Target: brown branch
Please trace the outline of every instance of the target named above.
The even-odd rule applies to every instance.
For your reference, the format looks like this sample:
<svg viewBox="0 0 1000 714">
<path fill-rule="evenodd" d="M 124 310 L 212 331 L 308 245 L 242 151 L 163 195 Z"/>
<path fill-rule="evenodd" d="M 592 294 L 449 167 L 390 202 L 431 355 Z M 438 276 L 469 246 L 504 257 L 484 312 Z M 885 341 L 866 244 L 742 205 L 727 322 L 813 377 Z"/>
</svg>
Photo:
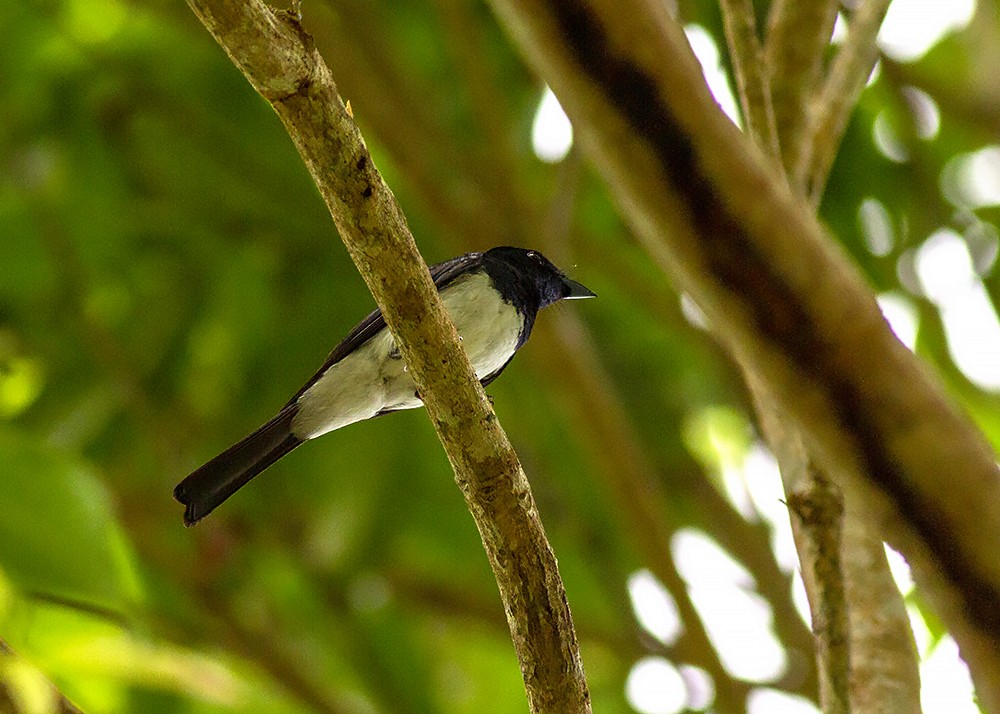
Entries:
<svg viewBox="0 0 1000 714">
<path fill-rule="evenodd" d="M 850 661 L 851 707 L 854 712 L 888 711 L 917 714 L 921 711 L 919 661 L 916 645 L 905 604 L 889 568 L 882 540 L 864 518 L 864 509 L 849 497 L 845 499 L 846 513 L 842 531 L 841 563 L 850 610 Z"/>
<path fill-rule="evenodd" d="M 881 540 L 857 503 L 846 509 L 843 491 L 818 467 L 806 448 L 801 431 L 769 401 L 758 380 L 748 378 L 762 430 L 780 465 L 794 537 L 811 611 L 820 683 L 820 700 L 824 712 L 879 711 L 919 711 L 920 684 L 916 649 L 902 597 L 888 567 Z"/>
<path fill-rule="evenodd" d="M 826 80 L 810 112 L 811 119 L 806 159 L 805 190 L 814 204 L 818 204 L 835 156 L 851 115 L 878 57 L 878 49 L 875 41 L 891 0 L 863 0 L 848 22 L 848 34 L 833 62 Z"/>
<path fill-rule="evenodd" d="M 764 387 L 746 370 L 748 385 L 755 398 L 755 409 L 765 437 L 778 461 L 787 498 L 793 534 L 812 615 L 820 703 L 825 714 L 845 714 L 850 711 L 851 653 L 848 605 L 841 566 L 841 536 L 843 520 L 843 497 L 838 487 L 827 480 L 814 465 L 795 426 L 786 418 L 780 418 Z M 754 67 L 760 53 L 753 27 L 753 6 L 746 1 L 743 8 L 735 8 L 737 0 L 721 0 L 728 43 L 739 78 L 743 64 Z M 759 130 L 749 133 L 760 148 L 780 157 L 777 135 L 771 137 Z M 771 6 L 776 14 L 772 15 L 773 27 L 782 28 L 790 21 L 789 6 L 778 2 Z M 765 73 L 755 84 L 764 88 L 766 101 L 770 103 L 769 84 Z M 750 99 L 741 87 L 741 98 L 745 115 L 749 114 Z M 807 125 L 801 124 L 794 131 L 806 131 Z M 786 162 L 784 169 L 789 173 L 790 165 Z M 795 176 L 785 175 L 791 183 Z M 800 147 L 805 154 L 809 147 Z M 745 36 L 753 32 L 749 40 Z"/>
<path fill-rule="evenodd" d="M 352 117 L 345 109 L 329 71 L 312 42 L 291 13 L 273 11 L 257 0 L 190 0 L 193 10 L 258 92 L 269 101 L 288 130 L 329 209 L 345 245 L 376 300 L 412 374 L 480 532 L 504 602 L 531 709 L 537 712 L 589 712 L 589 697 L 567 600 L 552 550 L 545 537 L 527 479 L 474 374 L 393 195 L 377 171 Z"/>
<path fill-rule="evenodd" d="M 797 0 L 774 0 L 770 9 L 764 50 L 772 94 L 773 108 L 783 164 L 792 186 L 801 186 L 808 138 L 807 109 L 822 71 L 825 50 L 829 45 L 839 2 L 835 0 L 819 0 L 808 2 Z"/>
<path fill-rule="evenodd" d="M 812 615 L 820 682 L 820 696 L 824 712 L 895 710 L 919 710 L 919 676 L 916 652 L 902 599 L 888 569 L 882 543 L 857 507 L 845 511 L 843 494 L 818 465 L 804 445 L 802 436 L 788 418 L 781 418 L 759 381 L 747 377 L 755 396 L 756 409 L 765 434 L 779 462 Z M 876 57 L 875 36 L 889 2 L 869 0 L 856 14 L 848 44 L 842 48 L 818 101 L 819 118 L 812 117 L 798 128 L 806 137 L 797 166 L 804 166 L 801 175 L 787 177 L 799 189 L 817 201 L 846 124 Z M 814 63 L 822 62 L 822 47 L 818 49 Z M 878 601 L 880 610 L 864 606 Z M 886 631 L 887 620 L 896 631 Z"/>
<path fill-rule="evenodd" d="M 727 44 L 734 71 L 747 132 L 768 156 L 781 156 L 768 73 L 765 67 L 763 50 L 758 35 L 752 0 L 719 0 Z"/>
<path fill-rule="evenodd" d="M 750 376 L 747 381 L 754 395 L 760 425 L 779 463 L 795 541 L 812 616 L 812 627 L 816 642 L 816 656 L 820 685 L 820 700 L 824 714 L 845 714 L 850 711 L 851 633 L 844 572 L 841 565 L 844 500 L 840 489 L 814 468 L 800 434 L 768 398 L 759 381 Z"/>
<path fill-rule="evenodd" d="M 889 570 L 881 539 L 863 516 L 863 509 L 854 501 L 845 510 L 843 493 L 814 462 L 804 447 L 795 454 L 784 455 L 782 471 L 791 459 L 804 465 L 793 486 L 786 480 L 796 542 L 802 561 L 811 605 L 818 642 L 818 656 L 824 684 L 824 710 L 920 712 L 918 655 L 903 601 Z M 810 110 L 809 137 L 802 156 L 805 167 L 802 190 L 818 205 L 832 162 L 849 119 L 877 57 L 876 36 L 889 4 L 888 0 L 865 0 L 850 19 L 847 38 L 834 61 L 828 77 Z M 797 506 L 812 505 L 812 520 Z M 777 428 L 793 428 L 786 424 Z"/>
<path fill-rule="evenodd" d="M 985 707 L 1000 710 L 1000 562 L 994 555 L 1000 544 L 1000 480 L 992 451 L 983 436 L 949 400 L 912 353 L 894 338 L 861 276 L 823 232 L 809 208 L 794 197 L 720 111 L 708 91 L 682 32 L 661 4 L 645 0 L 492 0 L 492 4 L 526 55 L 558 95 L 573 122 L 581 146 L 602 173 L 634 231 L 656 261 L 695 299 L 728 349 L 761 378 L 768 393 L 801 431 L 818 464 L 866 508 L 866 516 L 909 560 L 920 585 L 958 641 Z"/>
<path fill-rule="evenodd" d="M 813 630 L 817 640 L 817 654 L 821 675 L 821 700 L 825 714 L 850 711 L 850 687 L 851 657 L 848 602 L 841 564 L 842 533 L 844 518 L 843 496 L 838 488 L 815 473 L 806 490 L 799 492 L 793 491 L 788 494 L 787 501 L 792 516 L 793 528 L 799 532 L 796 541 L 799 548 L 813 619 Z"/>
<path fill-rule="evenodd" d="M 920 687 L 917 652 L 904 603 L 889 569 L 881 538 L 874 534 L 872 524 L 864 520 L 861 504 L 847 502 L 840 488 L 815 466 L 798 431 L 769 403 L 755 380 L 750 379 L 762 428 L 779 461 L 796 544 L 813 620 L 813 630 L 816 638 L 821 700 L 824 712 L 875 711 L 920 712 Z"/>
</svg>

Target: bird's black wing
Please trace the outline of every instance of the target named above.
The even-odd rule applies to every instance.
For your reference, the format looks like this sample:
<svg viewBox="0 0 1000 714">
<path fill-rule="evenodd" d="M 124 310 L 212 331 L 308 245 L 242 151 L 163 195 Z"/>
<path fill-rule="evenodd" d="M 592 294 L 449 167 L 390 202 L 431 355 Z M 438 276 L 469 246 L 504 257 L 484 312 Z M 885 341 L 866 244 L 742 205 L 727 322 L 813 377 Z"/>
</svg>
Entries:
<svg viewBox="0 0 1000 714">
<path fill-rule="evenodd" d="M 357 325 L 331 352 L 321 367 L 289 401 L 285 406 L 290 406 L 322 376 L 329 368 L 343 359 L 386 327 L 385 320 L 380 310 L 376 309 Z M 475 251 L 429 267 L 430 274 L 439 292 L 458 277 L 468 272 L 475 271 L 482 263 L 482 253 Z"/>
<path fill-rule="evenodd" d="M 385 320 L 377 309 L 355 327 L 341 343 L 337 345 L 319 370 L 273 419 L 259 429 L 189 475 L 174 490 L 174 497 L 186 506 L 184 518 L 186 525 L 192 525 L 207 515 L 254 477 L 304 441 L 292 433 L 292 424 L 298 409 L 296 402 L 300 395 L 317 381 L 330 366 L 334 365 L 385 328 Z M 482 253 L 471 253 L 429 268 L 431 275 L 439 291 L 460 276 L 475 270 L 481 265 Z"/>
<path fill-rule="evenodd" d="M 439 292 L 457 277 L 468 272 L 475 272 L 482 264 L 483 252 L 472 252 L 432 266 L 429 269 L 432 278 Z"/>
</svg>

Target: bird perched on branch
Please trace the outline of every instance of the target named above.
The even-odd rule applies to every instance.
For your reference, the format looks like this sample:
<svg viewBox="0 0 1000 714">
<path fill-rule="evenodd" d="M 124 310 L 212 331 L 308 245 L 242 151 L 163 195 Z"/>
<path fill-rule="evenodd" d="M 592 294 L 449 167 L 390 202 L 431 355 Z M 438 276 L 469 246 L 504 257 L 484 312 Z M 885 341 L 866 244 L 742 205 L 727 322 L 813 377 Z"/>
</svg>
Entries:
<svg viewBox="0 0 1000 714">
<path fill-rule="evenodd" d="M 199 521 L 263 470 L 306 441 L 358 421 L 423 404 L 379 309 L 364 319 L 335 347 L 323 365 L 270 421 L 186 477 L 174 490 L 174 497 L 185 506 L 184 523 L 190 526 Z M 470 253 L 431 267 L 430 273 L 482 386 L 486 386 L 499 376 L 530 335 L 538 310 L 560 300 L 596 297 L 592 291 L 567 276 L 537 251 L 511 247 L 497 247 L 485 252 Z"/>
</svg>

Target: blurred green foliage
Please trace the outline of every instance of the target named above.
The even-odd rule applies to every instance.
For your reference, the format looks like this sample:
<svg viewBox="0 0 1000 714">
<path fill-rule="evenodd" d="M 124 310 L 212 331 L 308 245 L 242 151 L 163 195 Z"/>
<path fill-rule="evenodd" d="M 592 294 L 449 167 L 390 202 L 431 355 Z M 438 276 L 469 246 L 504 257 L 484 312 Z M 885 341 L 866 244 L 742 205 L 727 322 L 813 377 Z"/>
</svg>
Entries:
<svg viewBox="0 0 1000 714">
<path fill-rule="evenodd" d="M 328 350 L 373 306 L 281 124 L 183 5 L 159 1 L 33 0 L 0 5 L 5 40 L 0 52 L 0 617 L 0 704 L 46 712 L 62 705 L 47 681 L 87 712 L 524 711 L 524 694 L 500 602 L 476 532 L 430 425 L 419 410 L 353 426 L 296 451 L 192 531 L 184 529 L 170 490 L 186 473 L 268 418 L 321 362 Z M 528 473 L 562 569 L 579 632 L 596 712 L 629 711 L 623 684 L 633 662 L 652 653 L 712 670 L 710 654 L 666 645 L 641 630 L 629 602 L 625 579 L 638 568 L 671 570 L 669 544 L 637 528 L 637 509 L 648 506 L 667 533 L 689 526 L 714 536 L 744 562 L 775 609 L 780 637 L 793 650 L 807 632 L 788 602 L 788 576 L 777 571 L 764 525 L 744 521 L 720 496 L 719 470 L 745 453 L 753 437 L 741 380 L 707 335 L 683 318 L 677 295 L 627 233 L 598 181 L 574 154 L 557 167 L 540 163 L 531 154 L 530 127 L 542 87 L 525 69 L 485 8 L 479 4 L 347 1 L 306 5 L 307 20 L 430 262 L 506 242 L 539 248 L 600 294 L 600 299 L 543 313 L 533 341 L 490 392 Z M 995 49 L 982 47 L 982 16 L 913 65 L 884 64 L 851 123 L 822 207 L 822 216 L 877 291 L 907 293 L 920 314 L 919 349 L 993 439 L 1000 444 L 998 400 L 971 385 L 951 361 L 937 311 L 905 281 L 915 247 L 940 226 L 952 226 L 995 253 L 997 209 L 964 210 L 947 202 L 938 180 L 951 158 L 997 140 L 997 95 L 983 95 L 979 67 L 1000 62 Z M 941 131 L 931 140 L 918 139 L 902 87 L 921 86 L 941 107 Z M 882 202 L 894 237 L 887 255 L 869 252 L 857 210 L 866 197 Z M 882 111 L 910 154 L 905 164 L 887 159 L 872 144 L 872 124 Z M 721 39 L 716 3 L 688 2 L 681 11 Z M 811 696 L 810 653 L 798 651 L 796 670 L 778 686 Z M 623 496 L 618 479 L 643 477 L 642 496 Z M 983 281 L 995 301 L 998 286 L 991 262 Z"/>
</svg>

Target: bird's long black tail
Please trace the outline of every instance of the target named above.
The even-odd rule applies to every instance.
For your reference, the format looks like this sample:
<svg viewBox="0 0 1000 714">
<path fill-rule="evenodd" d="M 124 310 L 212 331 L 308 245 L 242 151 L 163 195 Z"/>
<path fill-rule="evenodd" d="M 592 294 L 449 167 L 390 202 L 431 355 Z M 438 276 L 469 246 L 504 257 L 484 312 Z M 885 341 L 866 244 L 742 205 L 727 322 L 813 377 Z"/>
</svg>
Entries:
<svg viewBox="0 0 1000 714">
<path fill-rule="evenodd" d="M 297 408 L 291 404 L 267 423 L 248 436 L 193 472 L 177 485 L 174 491 L 174 498 L 186 506 L 184 521 L 187 526 L 194 525 L 257 475 L 303 442 L 291 433 L 291 423 Z"/>
</svg>

